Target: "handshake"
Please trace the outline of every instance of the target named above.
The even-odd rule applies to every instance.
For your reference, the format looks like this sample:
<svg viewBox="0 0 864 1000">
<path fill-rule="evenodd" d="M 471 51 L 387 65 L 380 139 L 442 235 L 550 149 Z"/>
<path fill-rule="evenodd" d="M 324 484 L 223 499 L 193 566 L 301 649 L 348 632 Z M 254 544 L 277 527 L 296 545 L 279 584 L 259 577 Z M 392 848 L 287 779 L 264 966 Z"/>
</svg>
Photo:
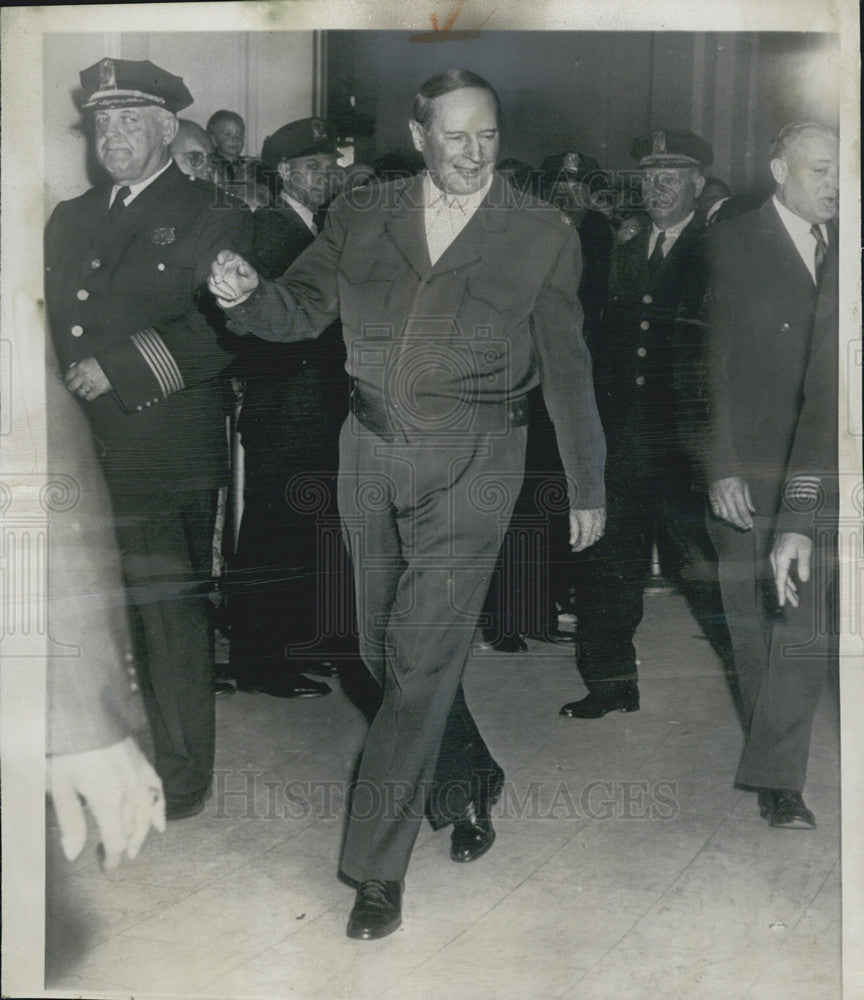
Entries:
<svg viewBox="0 0 864 1000">
<path fill-rule="evenodd" d="M 223 309 L 229 309 L 245 301 L 259 284 L 259 276 L 256 270 L 240 255 L 228 250 L 219 251 L 211 266 L 211 271 L 208 281 L 208 287 L 216 299 L 218 305 Z"/>
</svg>

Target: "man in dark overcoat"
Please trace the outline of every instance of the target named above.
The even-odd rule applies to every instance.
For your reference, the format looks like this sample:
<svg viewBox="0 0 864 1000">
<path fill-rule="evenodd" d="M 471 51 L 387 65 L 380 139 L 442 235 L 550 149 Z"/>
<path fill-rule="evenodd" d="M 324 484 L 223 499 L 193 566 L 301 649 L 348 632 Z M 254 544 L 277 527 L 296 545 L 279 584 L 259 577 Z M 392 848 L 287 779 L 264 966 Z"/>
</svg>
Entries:
<svg viewBox="0 0 864 1000">
<path fill-rule="evenodd" d="M 107 182 L 55 208 L 45 233 L 46 301 L 57 354 L 68 390 L 77 396 L 88 417 L 111 497 L 137 648 L 141 685 L 153 733 L 156 769 L 164 784 L 167 818 L 178 819 L 201 812 L 210 784 L 214 750 L 213 647 L 206 592 L 213 565 L 213 536 L 218 490 L 227 480 L 225 394 L 220 375 L 231 356 L 223 339 L 229 336 L 203 285 L 214 255 L 225 245 L 248 251 L 251 247 L 251 215 L 216 204 L 212 185 L 186 177 L 171 160 L 168 147 L 177 132 L 176 112 L 193 102 L 182 80 L 148 62 L 105 59 L 81 73 L 87 122 L 92 125 L 96 158 L 108 175 Z"/>
<path fill-rule="evenodd" d="M 209 284 L 236 324 L 268 340 L 312 338 L 340 315 L 353 385 L 352 410 L 340 438 L 339 505 L 354 564 L 361 648 L 365 663 L 383 688 L 383 700 L 366 738 L 341 860 L 342 871 L 359 885 L 348 936 L 366 939 L 390 934 L 400 924 L 403 880 L 425 809 L 438 827 L 452 822 L 451 858 L 473 862 L 495 839 L 488 812 L 504 780 L 466 708 L 461 679 L 495 559 L 520 489 L 524 465 L 528 391 L 541 382 L 569 482 L 571 541 L 578 549 L 594 543 L 603 530 L 603 443 L 576 293 L 581 264 L 578 238 L 553 207 L 518 194 L 494 169 L 498 148 L 498 98 L 488 82 L 465 70 L 450 70 L 428 80 L 416 96 L 410 129 L 428 170 L 421 176 L 365 189 L 333 202 L 323 233 L 278 282 L 267 282 L 236 254 L 219 254 Z"/>
<path fill-rule="evenodd" d="M 592 347 L 598 405 L 608 445 L 607 471 L 608 523 L 603 541 L 578 559 L 574 574 L 575 608 L 577 616 L 577 664 L 589 695 L 560 709 L 563 716 L 596 719 L 613 710 L 634 711 L 640 708 L 634 636 L 643 616 L 644 591 L 651 565 L 652 544 L 656 539 L 667 552 L 679 552 L 687 532 L 688 508 L 701 526 L 701 509 L 690 494 L 691 472 L 680 424 L 689 377 L 687 369 L 695 355 L 693 343 L 701 338 L 700 312 L 705 280 L 702 225 L 695 217 L 696 200 L 704 184 L 703 167 L 713 159 L 710 145 L 689 130 L 659 130 L 636 139 L 632 150 L 642 175 L 643 198 L 653 226 L 615 249 L 611 259 L 608 302 Z"/>
<path fill-rule="evenodd" d="M 813 827 L 815 820 L 802 798 L 813 713 L 825 672 L 827 638 L 816 629 L 813 609 L 826 589 L 830 575 L 823 567 L 818 580 L 808 584 L 802 534 L 812 539 L 817 502 L 810 503 L 810 530 L 790 525 L 789 501 L 796 491 L 825 492 L 828 512 L 836 505 L 830 470 L 836 437 L 824 430 L 836 417 L 835 391 L 827 390 L 837 363 L 831 361 L 832 341 L 836 347 L 836 281 L 838 178 L 837 135 L 820 123 L 796 121 L 782 129 L 769 154 L 776 192 L 760 209 L 714 227 L 710 252 L 710 363 L 711 415 L 707 460 L 711 513 L 708 526 L 717 552 L 723 604 L 731 636 L 747 742 L 735 782 L 759 790 L 760 814 L 776 827 Z M 808 488 L 796 480 L 801 475 L 820 481 Z M 780 595 L 769 555 L 780 568 Z M 793 585 L 791 601 L 787 594 L 787 578 Z M 788 478 L 793 493 L 783 491 Z M 778 599 L 785 606 L 777 618 Z"/>
<path fill-rule="evenodd" d="M 335 489 L 339 430 L 348 410 L 348 380 L 345 371 L 345 349 L 337 323 L 314 341 L 286 345 L 245 337 L 232 371 L 243 381 L 243 400 L 237 424 L 244 452 L 244 502 L 236 553 L 230 566 L 231 671 L 239 690 L 258 691 L 284 698 L 311 698 L 329 693 L 328 684 L 302 673 L 304 666 L 323 669 L 321 660 L 340 653 L 336 616 L 324 619 L 339 592 L 338 558 L 343 550 L 331 553 L 321 533 L 326 517 L 336 515 Z M 265 278 L 279 278 L 318 234 L 316 214 L 331 199 L 338 151 L 322 119 L 308 118 L 286 124 L 264 140 L 261 163 L 278 188 L 272 206 L 256 210 L 253 218 L 254 246 L 250 261 Z"/>
</svg>

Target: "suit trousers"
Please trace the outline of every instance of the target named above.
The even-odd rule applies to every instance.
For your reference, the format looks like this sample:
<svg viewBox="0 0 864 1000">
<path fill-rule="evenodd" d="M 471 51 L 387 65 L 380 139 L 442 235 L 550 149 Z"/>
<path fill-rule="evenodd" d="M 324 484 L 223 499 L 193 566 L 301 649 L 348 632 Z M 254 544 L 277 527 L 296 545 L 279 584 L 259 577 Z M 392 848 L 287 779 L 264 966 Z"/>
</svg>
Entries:
<svg viewBox="0 0 864 1000">
<path fill-rule="evenodd" d="M 652 546 L 656 539 L 664 565 L 674 572 L 699 549 L 704 530 L 702 506 L 689 490 L 686 465 L 670 457 L 640 466 L 619 450 L 611 451 L 607 467 L 607 521 L 603 539 L 574 558 L 573 591 L 577 620 L 577 666 L 589 691 L 613 695 L 615 685 L 638 679 L 634 637 L 644 613 L 644 590 L 650 573 Z"/>
<path fill-rule="evenodd" d="M 212 585 L 213 538 L 218 492 L 215 488 L 157 495 L 119 493 L 113 496 L 115 527 L 126 585 L 141 689 L 150 722 L 155 754 L 155 767 L 163 782 L 166 797 L 204 794 L 209 787 L 214 758 L 215 720 L 213 680 L 214 648 L 209 591 Z"/>
<path fill-rule="evenodd" d="M 744 533 L 709 517 L 709 531 L 718 551 L 720 583 L 740 686 L 746 741 L 736 776 L 736 785 L 801 790 L 805 781 L 813 719 L 828 666 L 837 653 L 837 628 L 833 603 L 836 542 L 832 532 L 819 535 L 809 583 L 797 583 L 799 602 L 797 609 L 787 602 L 780 610 L 768 557 L 772 535 L 763 525 Z"/>
<path fill-rule="evenodd" d="M 354 567 L 361 654 L 368 669 L 383 688 L 383 700 L 367 735 L 351 806 L 341 864 L 344 874 L 357 881 L 373 878 L 402 880 L 425 811 L 437 828 L 457 818 L 469 800 L 504 777 L 491 757 L 463 700 L 461 680 L 496 558 L 523 480 L 526 427 L 450 440 L 433 434 L 406 434 L 396 443 L 386 443 L 349 415 L 340 437 L 339 507 Z"/>
</svg>

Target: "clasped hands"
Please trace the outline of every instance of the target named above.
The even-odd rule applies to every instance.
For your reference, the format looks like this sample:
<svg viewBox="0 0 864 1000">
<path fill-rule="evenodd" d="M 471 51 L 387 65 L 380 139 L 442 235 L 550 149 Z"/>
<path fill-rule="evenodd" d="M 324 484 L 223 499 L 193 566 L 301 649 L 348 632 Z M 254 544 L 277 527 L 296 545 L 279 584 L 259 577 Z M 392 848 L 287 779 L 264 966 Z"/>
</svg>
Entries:
<svg viewBox="0 0 864 1000">
<path fill-rule="evenodd" d="M 211 273 L 208 279 L 208 287 L 221 308 L 229 309 L 245 301 L 259 284 L 258 272 L 240 255 L 224 249 L 218 253 L 211 267 Z"/>
</svg>

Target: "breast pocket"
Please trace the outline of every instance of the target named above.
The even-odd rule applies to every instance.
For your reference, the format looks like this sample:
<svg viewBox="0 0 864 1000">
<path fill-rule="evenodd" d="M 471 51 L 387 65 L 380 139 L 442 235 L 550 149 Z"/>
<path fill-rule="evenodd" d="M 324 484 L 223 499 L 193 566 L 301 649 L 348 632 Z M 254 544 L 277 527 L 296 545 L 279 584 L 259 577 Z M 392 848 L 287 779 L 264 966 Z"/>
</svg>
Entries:
<svg viewBox="0 0 864 1000">
<path fill-rule="evenodd" d="M 463 335 L 472 338 L 487 332 L 500 336 L 521 323 L 530 311 L 533 295 L 532 290 L 524 283 L 488 278 L 468 277 L 458 313 L 459 324 Z"/>
<path fill-rule="evenodd" d="M 365 330 L 373 336 L 380 335 L 384 330 L 376 334 L 376 328 L 386 326 L 388 319 L 388 310 L 400 270 L 398 263 L 370 256 L 366 257 L 344 255 L 338 264 L 341 320 L 344 326 L 356 333 L 361 333 Z"/>
</svg>

